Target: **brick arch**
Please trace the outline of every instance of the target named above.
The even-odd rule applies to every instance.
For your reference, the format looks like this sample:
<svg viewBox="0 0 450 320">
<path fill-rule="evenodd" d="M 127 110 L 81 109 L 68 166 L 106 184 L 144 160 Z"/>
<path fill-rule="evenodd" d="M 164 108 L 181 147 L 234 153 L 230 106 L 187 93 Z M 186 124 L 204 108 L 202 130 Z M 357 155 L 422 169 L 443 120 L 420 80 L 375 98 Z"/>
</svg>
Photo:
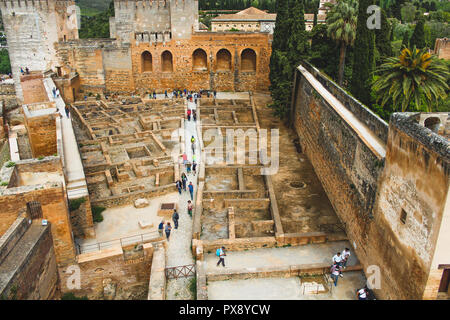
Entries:
<svg viewBox="0 0 450 320">
<path fill-rule="evenodd" d="M 167 50 L 161 54 L 161 64 L 162 72 L 173 72 L 173 57 L 171 52 Z"/>
<path fill-rule="evenodd" d="M 193 52 L 192 56 L 193 66 L 193 70 L 198 71 L 204 71 L 208 70 L 207 54 L 205 50 L 198 48 Z"/>
<path fill-rule="evenodd" d="M 228 50 L 224 48 L 219 50 L 216 54 L 216 70 L 219 71 L 231 71 L 232 69 L 232 56 L 229 50 Z"/>
<path fill-rule="evenodd" d="M 141 72 L 149 72 L 153 71 L 153 65 L 152 56 L 150 52 L 148 51 L 144 51 L 141 55 Z"/>
<path fill-rule="evenodd" d="M 249 48 L 245 48 L 241 53 L 241 72 L 256 72 L 256 65 L 257 57 L 256 53 L 253 49 Z"/>
</svg>

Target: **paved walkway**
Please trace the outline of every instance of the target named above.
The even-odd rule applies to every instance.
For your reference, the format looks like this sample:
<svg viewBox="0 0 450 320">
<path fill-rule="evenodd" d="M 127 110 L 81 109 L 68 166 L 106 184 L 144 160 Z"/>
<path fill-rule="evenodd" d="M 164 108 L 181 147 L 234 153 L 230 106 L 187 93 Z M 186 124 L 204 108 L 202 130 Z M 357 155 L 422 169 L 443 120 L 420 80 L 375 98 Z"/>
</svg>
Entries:
<svg viewBox="0 0 450 320">
<path fill-rule="evenodd" d="M 336 242 L 329 242 L 321 244 L 310 244 L 302 246 L 275 248 L 266 248 L 244 251 L 232 252 L 228 252 L 225 258 L 226 269 L 232 269 L 251 268 L 298 265 L 306 264 L 327 263 L 332 264 L 332 257 L 338 252 L 342 252 L 344 248 L 349 247 L 352 254 L 347 266 L 357 265 L 359 262 L 356 257 L 350 244 L 348 241 L 338 241 Z M 223 266 L 216 267 L 218 259 L 215 255 L 215 251 L 205 255 L 206 269 L 206 273 L 213 273 L 222 272 Z"/>
<path fill-rule="evenodd" d="M 66 116 L 65 111 L 65 107 L 66 105 L 61 96 L 56 98 L 53 97 L 52 89 L 56 86 L 51 78 L 44 78 L 44 84 L 49 100 L 55 102 L 57 108 L 58 108 L 61 115 L 61 126 L 63 143 L 64 163 L 63 163 L 67 181 L 68 199 L 74 199 L 89 195 L 88 191 L 82 164 L 73 129 L 71 119 Z"/>
<path fill-rule="evenodd" d="M 191 247 L 192 235 L 192 219 L 187 212 L 187 201 L 191 199 L 187 188 L 185 193 L 183 190 L 178 202 L 179 210 L 179 227 L 176 231 L 173 227 L 168 245 L 166 266 L 171 267 L 183 265 L 194 264 Z M 186 170 L 184 165 L 180 164 L 180 173 L 185 172 L 188 178 L 187 184 L 192 181 L 194 188 L 194 200 L 197 189 L 197 182 L 198 168 L 200 164 L 200 154 L 196 126 L 197 123 L 192 120 L 190 121 L 185 120 L 185 150 L 189 161 L 192 162 L 192 152 L 190 139 L 193 135 L 196 140 L 196 149 L 197 175 L 187 174 Z M 166 286 L 167 290 L 166 299 L 170 300 L 179 299 L 191 299 L 193 298 L 188 288 L 192 277 L 190 278 L 184 278 L 168 280 Z M 188 108 L 192 109 L 196 109 L 195 103 L 188 102 Z"/>
</svg>

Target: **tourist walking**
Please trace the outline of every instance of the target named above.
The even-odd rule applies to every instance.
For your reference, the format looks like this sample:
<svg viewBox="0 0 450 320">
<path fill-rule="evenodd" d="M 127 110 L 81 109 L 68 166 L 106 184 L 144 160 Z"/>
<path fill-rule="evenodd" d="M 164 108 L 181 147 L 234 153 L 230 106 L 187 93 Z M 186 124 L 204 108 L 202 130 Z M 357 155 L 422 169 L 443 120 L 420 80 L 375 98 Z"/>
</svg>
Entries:
<svg viewBox="0 0 450 320">
<path fill-rule="evenodd" d="M 162 237 L 163 237 L 164 224 L 164 220 L 163 222 L 162 220 L 158 227 L 159 236 Z"/>
<path fill-rule="evenodd" d="M 196 149 L 195 142 L 192 142 L 191 144 L 191 148 L 194 155 L 195 152 L 195 147 Z"/>
<path fill-rule="evenodd" d="M 193 121 L 196 122 L 197 118 L 196 110 L 194 108 L 193 113 Z"/>
<path fill-rule="evenodd" d="M 219 258 L 219 262 L 218 260 L 217 265 L 218 266 L 219 266 L 221 262 L 224 268 L 225 267 L 225 263 L 224 258 L 226 255 L 225 251 L 225 247 L 222 247 L 216 250 L 216 254 Z"/>
<path fill-rule="evenodd" d="M 194 160 L 192 166 L 192 171 L 195 177 L 196 173 L 196 170 L 197 164 Z"/>
<path fill-rule="evenodd" d="M 191 109 L 188 109 L 187 112 L 187 117 L 188 121 L 190 121 L 191 115 Z"/>
<path fill-rule="evenodd" d="M 342 265 L 344 269 L 345 269 L 349 258 L 351 254 L 349 248 L 345 248 L 342 254 Z"/>
<path fill-rule="evenodd" d="M 182 156 L 183 160 L 183 164 L 186 165 L 187 163 L 187 154 L 184 152 Z"/>
<path fill-rule="evenodd" d="M 214 93 L 214 98 L 216 98 L 217 94 L 216 90 L 214 90 L 213 95 Z"/>
<path fill-rule="evenodd" d="M 334 264 L 331 268 L 330 273 L 331 271 L 331 277 L 334 281 L 334 285 L 337 286 L 338 279 L 340 274 L 340 266 L 338 264 Z"/>
<path fill-rule="evenodd" d="M 176 186 L 180 195 L 181 195 L 182 191 L 181 193 L 182 187 L 182 182 L 179 180 L 176 181 Z"/>
<path fill-rule="evenodd" d="M 55 86 L 52 90 L 53 96 L 53 98 L 56 98 L 56 90 Z"/>
<path fill-rule="evenodd" d="M 191 170 L 191 163 L 189 162 L 187 162 L 186 166 L 187 174 L 190 174 Z"/>
<path fill-rule="evenodd" d="M 187 179 L 188 181 L 186 174 L 183 172 L 181 176 L 182 182 L 182 186 L 184 191 L 186 191 Z"/>
<path fill-rule="evenodd" d="M 188 200 L 188 204 L 187 209 L 188 209 L 188 213 L 192 219 L 192 217 L 193 205 L 191 200 Z"/>
<path fill-rule="evenodd" d="M 65 111 L 67 118 L 71 117 L 69 116 L 70 112 L 69 106 L 67 104 L 65 107 Z"/>
<path fill-rule="evenodd" d="M 166 99 L 169 98 L 168 95 L 167 90 L 165 90 L 165 97 Z"/>
<path fill-rule="evenodd" d="M 169 239 L 172 228 L 169 221 L 168 223 L 167 221 L 167 224 L 165 228 L 165 230 L 167 241 L 169 241 Z"/>
<path fill-rule="evenodd" d="M 175 208 L 174 211 L 174 212 L 172 216 L 172 219 L 174 222 L 175 229 L 178 229 L 178 224 L 179 216 Z"/>
<path fill-rule="evenodd" d="M 190 182 L 188 187 L 189 189 L 190 194 L 191 198 L 192 201 L 193 199 L 194 187 L 192 183 L 193 182 Z"/>
<path fill-rule="evenodd" d="M 357 291 L 357 294 L 358 300 L 367 300 L 368 298 L 368 291 L 366 287 L 363 288 Z"/>
<path fill-rule="evenodd" d="M 343 262 L 342 256 L 340 252 L 336 252 L 338 253 L 334 256 L 333 257 L 333 264 L 337 265 L 339 268 L 340 272 L 339 276 L 340 275 L 342 278 L 343 276 L 341 269 L 342 270 L 340 267 L 342 266 L 342 262 Z"/>
</svg>

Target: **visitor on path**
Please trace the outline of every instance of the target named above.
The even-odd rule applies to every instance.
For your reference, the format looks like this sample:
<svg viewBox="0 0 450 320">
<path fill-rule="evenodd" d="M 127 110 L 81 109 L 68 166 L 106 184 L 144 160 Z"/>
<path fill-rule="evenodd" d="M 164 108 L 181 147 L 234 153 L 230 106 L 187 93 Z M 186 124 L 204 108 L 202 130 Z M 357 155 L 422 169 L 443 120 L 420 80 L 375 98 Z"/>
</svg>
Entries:
<svg viewBox="0 0 450 320">
<path fill-rule="evenodd" d="M 165 90 L 165 98 L 169 98 L 168 95 L 167 90 Z"/>
<path fill-rule="evenodd" d="M 195 143 L 195 139 L 194 136 L 192 136 L 190 141 L 192 142 L 190 143 Z"/>
<path fill-rule="evenodd" d="M 188 121 L 190 121 L 191 115 L 191 111 L 192 113 L 191 109 L 188 109 L 187 112 L 187 117 Z"/>
<path fill-rule="evenodd" d="M 225 251 L 225 247 L 222 247 L 216 250 L 216 254 L 219 258 L 219 262 L 218 260 L 217 265 L 218 266 L 219 266 L 221 262 L 224 268 L 225 267 L 225 263 L 224 258 L 226 255 Z"/>
<path fill-rule="evenodd" d="M 53 96 L 53 98 L 56 98 L 56 90 L 55 86 L 52 90 Z"/>
<path fill-rule="evenodd" d="M 172 228 L 169 221 L 168 223 L 167 221 L 167 224 L 165 228 L 166 238 L 167 236 L 167 241 L 169 241 L 169 239 Z"/>
<path fill-rule="evenodd" d="M 183 172 L 181 176 L 183 190 L 186 191 L 187 179 L 188 181 L 186 174 Z"/>
<path fill-rule="evenodd" d="M 342 265 L 345 270 L 346 266 L 346 265 L 351 254 L 349 248 L 345 248 L 342 254 Z"/>
<path fill-rule="evenodd" d="M 163 237 L 164 224 L 164 220 L 163 222 L 162 220 L 158 227 L 159 236 L 162 237 Z"/>
<path fill-rule="evenodd" d="M 194 108 L 193 113 L 193 119 L 195 123 L 197 119 L 197 117 L 196 110 Z"/>
<path fill-rule="evenodd" d="M 21 74 L 24 75 L 24 71 L 22 67 L 20 69 Z"/>
<path fill-rule="evenodd" d="M 192 217 L 193 205 L 191 200 L 188 200 L 188 204 L 187 209 L 188 209 L 188 213 L 192 219 Z"/>
<path fill-rule="evenodd" d="M 216 98 L 217 94 L 216 90 L 214 90 L 213 95 L 214 93 L 214 98 Z"/>
<path fill-rule="evenodd" d="M 331 271 L 331 277 L 334 281 L 334 285 L 337 286 L 338 279 L 340 274 L 340 269 L 341 269 L 339 265 L 335 264 L 331 267 L 330 273 Z"/>
<path fill-rule="evenodd" d="M 368 291 L 366 287 L 363 288 L 357 291 L 357 294 L 358 300 L 367 300 L 368 298 Z"/>
<path fill-rule="evenodd" d="M 178 229 L 178 225 L 179 215 L 176 210 L 175 208 L 174 211 L 174 212 L 172 216 L 172 219 L 174 222 L 175 229 Z"/>
<path fill-rule="evenodd" d="M 29 69 L 27 66 L 25 69 L 26 74 L 29 74 Z"/>
<path fill-rule="evenodd" d="M 156 93 L 157 92 L 153 91 L 153 98 L 156 99 Z"/>
<path fill-rule="evenodd" d="M 70 110 L 68 105 L 65 106 L 65 111 L 67 118 L 70 118 Z"/>
<path fill-rule="evenodd" d="M 186 97 L 187 93 L 187 90 L 185 88 L 184 90 L 184 94 Z"/>
<path fill-rule="evenodd" d="M 190 174 L 191 172 L 191 163 L 189 162 L 187 162 L 186 166 L 187 174 Z"/>
<path fill-rule="evenodd" d="M 181 193 L 182 187 L 182 182 L 179 180 L 176 181 L 176 186 L 180 195 L 181 195 L 182 191 Z"/>
<path fill-rule="evenodd" d="M 340 268 L 342 266 L 342 262 L 343 262 L 342 256 L 340 252 L 339 252 L 334 256 L 333 257 L 333 264 L 337 265 L 339 268 L 340 272 L 339 276 L 343 277 L 342 270 L 342 268 Z"/>
<path fill-rule="evenodd" d="M 59 97 L 60 97 L 60 93 L 59 89 L 56 89 L 56 96 Z"/>
<path fill-rule="evenodd" d="M 193 200 L 194 187 L 192 183 L 193 182 L 190 182 L 188 187 L 189 189 L 190 194 L 191 198 L 192 202 Z"/>
<path fill-rule="evenodd" d="M 196 149 L 195 142 L 192 142 L 191 144 L 191 148 L 194 155 L 195 152 L 195 147 Z"/>
<path fill-rule="evenodd" d="M 183 160 L 183 164 L 186 165 L 188 160 L 187 159 L 187 154 L 184 152 L 182 156 Z"/>
<path fill-rule="evenodd" d="M 197 164 L 194 160 L 192 166 L 192 171 L 195 177 L 196 173 Z"/>
</svg>

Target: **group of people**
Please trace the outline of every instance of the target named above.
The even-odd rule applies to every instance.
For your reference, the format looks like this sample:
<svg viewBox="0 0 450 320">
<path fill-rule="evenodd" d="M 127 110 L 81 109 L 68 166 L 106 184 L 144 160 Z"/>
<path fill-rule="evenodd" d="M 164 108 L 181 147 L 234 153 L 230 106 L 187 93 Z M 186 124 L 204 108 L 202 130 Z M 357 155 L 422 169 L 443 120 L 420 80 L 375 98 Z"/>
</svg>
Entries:
<svg viewBox="0 0 450 320">
<path fill-rule="evenodd" d="M 190 91 L 186 89 L 182 90 L 176 89 L 172 91 L 172 97 L 170 98 L 176 98 L 180 97 L 180 98 L 184 97 L 189 101 L 193 102 L 194 101 L 196 105 L 199 98 L 200 99 L 203 93 L 199 92 Z M 207 97 L 209 98 L 212 94 L 215 99 L 217 97 L 217 93 L 215 90 L 211 93 L 210 91 L 206 91 Z M 155 99 L 157 98 L 156 91 L 151 92 L 151 98 Z M 169 100 L 169 93 L 166 89 L 164 92 L 164 97 Z"/>
<path fill-rule="evenodd" d="M 190 194 L 191 200 L 193 200 L 194 187 L 191 180 L 187 186 L 187 177 L 185 173 L 183 172 L 181 176 L 181 181 L 180 179 L 176 181 L 176 186 L 180 195 L 182 194 L 182 190 L 186 192 L 188 190 Z"/>
<path fill-rule="evenodd" d="M 55 86 L 52 90 L 53 98 L 55 98 L 60 97 L 60 93 L 59 88 L 58 90 Z"/>
<path fill-rule="evenodd" d="M 192 110 L 188 108 L 187 113 L 187 118 L 189 122 L 191 118 L 191 114 L 192 116 L 192 118 L 195 123 L 197 120 L 197 116 L 196 109 L 192 109 Z"/>
<path fill-rule="evenodd" d="M 26 74 L 30 74 L 29 68 L 27 67 L 25 67 L 25 71 L 21 66 L 20 70 L 22 75 Z"/>
<path fill-rule="evenodd" d="M 337 252 L 336 256 L 335 254 L 332 259 L 333 263 L 330 270 L 331 276 L 334 281 L 334 285 L 337 286 L 338 279 L 339 277 L 343 277 L 342 270 L 343 269 L 345 269 L 349 258 L 351 254 L 349 248 L 345 248 L 343 252 Z"/>
</svg>

